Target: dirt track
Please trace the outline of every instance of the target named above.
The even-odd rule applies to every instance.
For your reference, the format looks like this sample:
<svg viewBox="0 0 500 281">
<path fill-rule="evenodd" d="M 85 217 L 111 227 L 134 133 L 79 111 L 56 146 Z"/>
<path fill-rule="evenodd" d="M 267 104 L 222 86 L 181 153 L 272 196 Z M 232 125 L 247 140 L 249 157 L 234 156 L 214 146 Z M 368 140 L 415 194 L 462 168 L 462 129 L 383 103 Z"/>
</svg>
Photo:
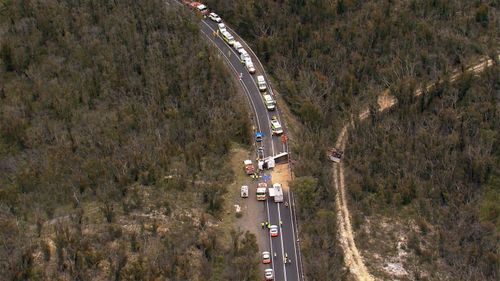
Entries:
<svg viewBox="0 0 500 281">
<path fill-rule="evenodd" d="M 375 280 L 375 278 L 369 273 L 355 244 L 353 231 L 350 220 L 350 214 L 347 206 L 346 193 L 346 189 L 344 180 L 343 163 L 341 162 L 337 164 L 333 164 L 333 171 L 334 183 L 337 194 L 336 199 L 336 206 L 339 228 L 339 237 L 344 254 L 345 263 L 349 270 L 356 279 L 362 281 Z M 397 99 L 391 94 L 389 88 L 380 94 L 378 100 L 378 111 L 382 112 L 398 103 Z M 481 58 L 478 63 L 465 69 L 464 73 L 472 73 L 477 74 L 494 64 L 493 59 Z M 353 123 L 353 119 L 342 128 L 335 146 L 344 152 L 347 142 L 347 130 Z M 415 91 L 415 96 L 419 96 L 433 88 L 435 86 L 443 82 L 443 80 L 439 80 L 425 85 L 425 91 L 423 86 Z M 459 71 L 454 71 L 447 81 L 453 82 L 457 80 L 463 73 Z M 369 115 L 369 109 L 367 108 L 358 115 L 360 120 L 366 119 Z M 500 61 L 500 55 L 496 58 Z"/>
</svg>

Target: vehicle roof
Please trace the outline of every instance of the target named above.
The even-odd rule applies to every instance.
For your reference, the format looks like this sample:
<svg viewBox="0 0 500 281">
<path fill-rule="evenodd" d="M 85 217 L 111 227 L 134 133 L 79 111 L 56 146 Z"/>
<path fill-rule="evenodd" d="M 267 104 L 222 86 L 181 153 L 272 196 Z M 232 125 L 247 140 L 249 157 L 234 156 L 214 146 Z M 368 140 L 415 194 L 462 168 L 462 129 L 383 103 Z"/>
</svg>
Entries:
<svg viewBox="0 0 500 281">
<path fill-rule="evenodd" d="M 260 75 L 258 77 L 257 75 L 257 80 L 261 81 L 265 81 L 264 76 Z"/>
<path fill-rule="evenodd" d="M 265 272 L 272 272 L 274 270 L 272 269 L 268 268 L 270 269 L 265 269 Z"/>
<path fill-rule="evenodd" d="M 258 185 L 258 186 L 267 187 L 267 183 L 263 182 L 259 182 Z"/>
<path fill-rule="evenodd" d="M 268 94 L 264 94 L 263 96 L 265 100 L 273 101 L 273 98 Z"/>
<path fill-rule="evenodd" d="M 271 225 L 270 228 L 275 229 L 279 228 L 278 227 L 277 225 Z"/>
<path fill-rule="evenodd" d="M 278 120 L 271 120 L 272 125 L 279 126 L 277 125 L 281 126 Z"/>
<path fill-rule="evenodd" d="M 262 254 L 270 254 L 270 252 L 268 251 L 263 251 Z"/>
<path fill-rule="evenodd" d="M 208 7 L 206 5 L 202 4 L 201 4 L 196 7 L 201 10 L 203 9 L 206 9 Z"/>
<path fill-rule="evenodd" d="M 218 16 L 216 13 L 212 12 L 209 14 L 213 16 Z"/>
</svg>

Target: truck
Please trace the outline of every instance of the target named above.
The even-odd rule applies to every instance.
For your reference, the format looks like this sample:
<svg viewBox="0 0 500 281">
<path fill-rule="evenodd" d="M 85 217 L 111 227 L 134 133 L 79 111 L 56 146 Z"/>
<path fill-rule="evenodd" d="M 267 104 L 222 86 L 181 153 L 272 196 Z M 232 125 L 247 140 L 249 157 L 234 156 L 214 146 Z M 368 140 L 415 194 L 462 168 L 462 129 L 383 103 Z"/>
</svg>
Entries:
<svg viewBox="0 0 500 281">
<path fill-rule="evenodd" d="M 267 85 L 265 79 L 263 75 L 259 75 L 258 77 L 257 75 L 257 81 L 258 87 L 261 92 L 263 92 L 267 90 Z"/>
<path fill-rule="evenodd" d="M 261 183 L 258 183 L 256 191 L 256 196 L 258 201 L 265 201 L 267 198 L 267 183 L 263 182 L 259 182 Z"/>
<path fill-rule="evenodd" d="M 251 175 L 255 173 L 255 168 L 251 160 L 248 159 L 243 161 L 245 173 L 248 175 Z"/>
<path fill-rule="evenodd" d="M 271 111 L 275 110 L 276 106 L 276 102 L 269 94 L 265 94 L 262 96 L 267 109 Z"/>
<path fill-rule="evenodd" d="M 275 183 L 272 188 L 274 197 L 274 202 L 279 203 L 284 201 L 284 197 L 282 187 L 280 183 Z M 270 193 L 271 195 L 271 192 Z"/>
</svg>

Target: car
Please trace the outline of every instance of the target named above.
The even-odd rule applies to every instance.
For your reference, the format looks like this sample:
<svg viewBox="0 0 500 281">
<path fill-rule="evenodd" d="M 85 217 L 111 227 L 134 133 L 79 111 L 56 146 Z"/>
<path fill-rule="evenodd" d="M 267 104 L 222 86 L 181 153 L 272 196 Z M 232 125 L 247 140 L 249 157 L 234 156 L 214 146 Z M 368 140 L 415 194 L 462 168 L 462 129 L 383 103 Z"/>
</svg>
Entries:
<svg viewBox="0 0 500 281">
<path fill-rule="evenodd" d="M 227 31 L 226 27 L 224 23 L 218 23 L 218 27 L 220 33 L 221 32 Z"/>
<path fill-rule="evenodd" d="M 200 14 L 205 15 L 208 13 L 208 8 L 207 6 L 203 4 L 199 4 L 196 8 Z"/>
<path fill-rule="evenodd" d="M 258 142 L 262 142 L 263 138 L 263 133 L 261 132 L 256 132 L 255 135 L 255 141 Z"/>
<path fill-rule="evenodd" d="M 214 21 L 218 23 L 221 23 L 222 21 L 222 19 L 217 14 L 212 12 L 212 13 L 209 14 L 209 18 Z"/>
<path fill-rule="evenodd" d="M 278 226 L 276 225 L 271 225 L 269 229 L 271 237 L 277 237 L 279 233 L 278 228 Z"/>
<path fill-rule="evenodd" d="M 264 149 L 261 145 L 259 148 L 258 146 L 257 155 L 259 157 L 256 157 L 260 160 L 264 159 Z"/>
<path fill-rule="evenodd" d="M 265 269 L 264 276 L 265 276 L 265 280 L 273 280 L 274 278 L 273 269 Z"/>
<path fill-rule="evenodd" d="M 245 65 L 250 74 L 254 74 L 256 70 L 253 63 L 251 59 L 247 59 L 246 61 L 245 59 Z"/>
<path fill-rule="evenodd" d="M 263 264 L 267 264 L 271 263 L 271 256 L 270 252 L 266 251 L 265 251 L 263 252 L 262 253 L 262 262 Z"/>
<path fill-rule="evenodd" d="M 240 54 L 244 51 L 246 52 L 242 45 L 239 41 L 235 41 L 233 45 L 234 49 Z"/>
<path fill-rule="evenodd" d="M 281 125 L 276 117 L 273 117 L 271 121 L 271 128 L 273 135 L 279 135 L 283 134 L 283 130 L 281 126 Z"/>
</svg>

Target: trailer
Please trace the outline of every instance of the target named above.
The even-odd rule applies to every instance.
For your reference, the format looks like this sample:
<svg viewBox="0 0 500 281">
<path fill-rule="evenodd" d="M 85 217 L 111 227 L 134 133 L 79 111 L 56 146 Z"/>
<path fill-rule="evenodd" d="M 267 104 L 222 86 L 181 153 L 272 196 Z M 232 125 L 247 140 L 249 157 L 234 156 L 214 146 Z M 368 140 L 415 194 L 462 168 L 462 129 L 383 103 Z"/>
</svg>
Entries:
<svg viewBox="0 0 500 281">
<path fill-rule="evenodd" d="M 273 190 L 273 192 L 272 192 L 274 196 L 274 202 L 279 203 L 284 201 L 284 197 L 282 187 L 280 183 L 275 183 L 272 188 L 269 189 L 269 194 L 271 194 L 271 190 Z"/>
</svg>

